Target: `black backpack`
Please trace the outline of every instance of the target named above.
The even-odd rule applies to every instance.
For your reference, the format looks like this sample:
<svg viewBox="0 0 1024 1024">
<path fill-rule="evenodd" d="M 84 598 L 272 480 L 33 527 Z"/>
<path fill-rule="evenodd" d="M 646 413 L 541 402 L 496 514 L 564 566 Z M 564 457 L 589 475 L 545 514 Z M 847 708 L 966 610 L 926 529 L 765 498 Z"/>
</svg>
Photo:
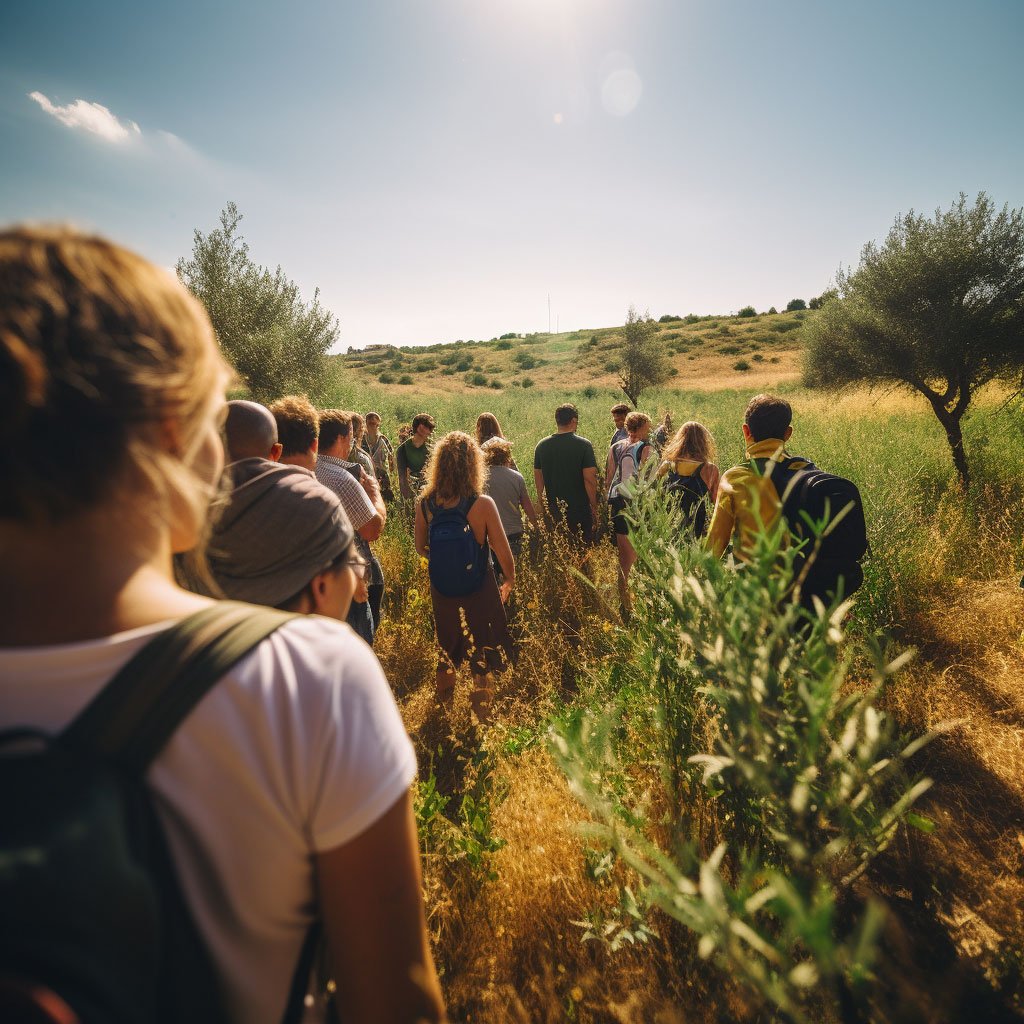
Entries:
<svg viewBox="0 0 1024 1024">
<path fill-rule="evenodd" d="M 219 1024 L 226 1020 L 214 969 L 183 897 L 161 827 L 142 776 L 178 726 L 219 679 L 250 650 L 292 616 L 269 609 L 221 601 L 158 635 L 130 660 L 62 733 L 55 737 L 24 727 L 0 735 L 0 1020 L 47 1020 L 43 1007 L 59 999 L 82 1024 Z M 296 970 L 285 1021 L 299 1021 L 317 938 L 311 931 Z"/>
<path fill-rule="evenodd" d="M 684 535 L 699 538 L 704 536 L 708 528 L 710 496 L 709 489 L 701 474 L 705 464 L 701 463 L 692 475 L 682 475 L 672 470 L 667 473 L 664 488 L 682 514 L 682 531 Z"/>
<path fill-rule="evenodd" d="M 813 553 L 813 560 L 806 570 L 803 588 L 805 593 L 825 599 L 843 580 L 843 595 L 848 596 L 858 589 L 863 581 L 863 571 L 859 564 L 869 550 L 863 504 L 859 490 L 850 480 L 824 472 L 811 462 L 794 456 L 770 465 L 767 459 L 754 460 L 759 472 L 768 473 L 782 503 L 782 512 L 792 533 L 805 544 L 797 563 L 798 573 L 804 572 L 807 560 Z M 818 539 L 814 526 L 825 523 L 825 530 Z"/>
<path fill-rule="evenodd" d="M 429 526 L 429 548 L 428 571 L 431 583 L 440 594 L 449 597 L 462 597 L 476 592 L 483 585 L 489 562 L 488 546 L 477 542 L 467 518 L 469 512 L 476 500 L 476 496 L 462 500 L 453 508 L 441 508 L 428 498 L 423 510 Z"/>
</svg>

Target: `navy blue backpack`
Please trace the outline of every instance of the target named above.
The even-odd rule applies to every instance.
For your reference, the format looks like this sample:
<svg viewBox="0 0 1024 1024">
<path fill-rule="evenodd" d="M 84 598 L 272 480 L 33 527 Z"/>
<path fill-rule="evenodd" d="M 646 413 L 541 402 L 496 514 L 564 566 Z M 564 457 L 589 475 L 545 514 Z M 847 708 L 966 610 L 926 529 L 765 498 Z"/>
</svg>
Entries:
<svg viewBox="0 0 1024 1024">
<path fill-rule="evenodd" d="M 468 519 L 468 513 L 476 500 L 476 496 L 463 500 L 451 508 L 441 508 L 430 499 L 426 500 L 424 509 L 429 529 L 429 548 L 428 571 L 431 584 L 441 595 L 449 597 L 462 597 L 476 592 L 483 585 L 489 562 L 488 545 L 477 543 Z"/>
</svg>

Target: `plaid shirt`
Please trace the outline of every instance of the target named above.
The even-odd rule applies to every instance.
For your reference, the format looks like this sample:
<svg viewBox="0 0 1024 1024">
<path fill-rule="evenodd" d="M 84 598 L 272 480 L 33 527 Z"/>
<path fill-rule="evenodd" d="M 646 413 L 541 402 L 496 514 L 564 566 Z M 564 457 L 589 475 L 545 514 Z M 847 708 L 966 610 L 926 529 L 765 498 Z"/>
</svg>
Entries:
<svg viewBox="0 0 1024 1024">
<path fill-rule="evenodd" d="M 361 485 L 346 467 L 357 468 L 356 464 L 347 462 L 332 456 L 318 455 L 315 472 L 318 481 L 337 495 L 356 532 L 355 542 L 358 551 L 370 563 L 370 578 L 368 582 L 372 585 L 382 584 L 384 579 L 380 563 L 373 553 L 368 542 L 359 535 L 358 531 L 378 513 Z"/>
</svg>

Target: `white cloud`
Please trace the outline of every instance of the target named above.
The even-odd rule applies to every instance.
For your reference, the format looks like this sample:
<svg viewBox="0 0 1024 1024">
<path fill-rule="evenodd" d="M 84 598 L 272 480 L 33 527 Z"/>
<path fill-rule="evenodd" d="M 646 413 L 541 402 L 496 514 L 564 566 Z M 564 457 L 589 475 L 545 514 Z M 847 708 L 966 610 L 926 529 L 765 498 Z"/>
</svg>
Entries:
<svg viewBox="0 0 1024 1024">
<path fill-rule="evenodd" d="M 121 121 L 106 107 L 100 104 L 78 99 L 67 105 L 62 106 L 56 105 L 46 96 L 37 90 L 28 95 L 45 111 L 67 127 L 84 129 L 112 142 L 122 142 L 129 139 L 141 136 L 141 129 L 134 121 Z"/>
</svg>

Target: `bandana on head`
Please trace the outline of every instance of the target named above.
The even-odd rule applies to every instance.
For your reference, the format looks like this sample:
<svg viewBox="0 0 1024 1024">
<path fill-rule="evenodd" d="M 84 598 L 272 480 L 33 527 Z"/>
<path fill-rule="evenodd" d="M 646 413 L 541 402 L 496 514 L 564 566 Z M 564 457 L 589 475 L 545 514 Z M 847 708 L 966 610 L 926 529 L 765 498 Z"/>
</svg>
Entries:
<svg viewBox="0 0 1024 1024">
<path fill-rule="evenodd" d="M 212 574 L 227 598 L 275 607 L 295 595 L 318 574 L 330 566 L 351 544 L 355 533 L 336 495 L 317 481 L 311 472 L 300 467 L 255 458 L 238 461 L 230 469 L 235 485 L 213 530 L 208 555 Z"/>
</svg>

